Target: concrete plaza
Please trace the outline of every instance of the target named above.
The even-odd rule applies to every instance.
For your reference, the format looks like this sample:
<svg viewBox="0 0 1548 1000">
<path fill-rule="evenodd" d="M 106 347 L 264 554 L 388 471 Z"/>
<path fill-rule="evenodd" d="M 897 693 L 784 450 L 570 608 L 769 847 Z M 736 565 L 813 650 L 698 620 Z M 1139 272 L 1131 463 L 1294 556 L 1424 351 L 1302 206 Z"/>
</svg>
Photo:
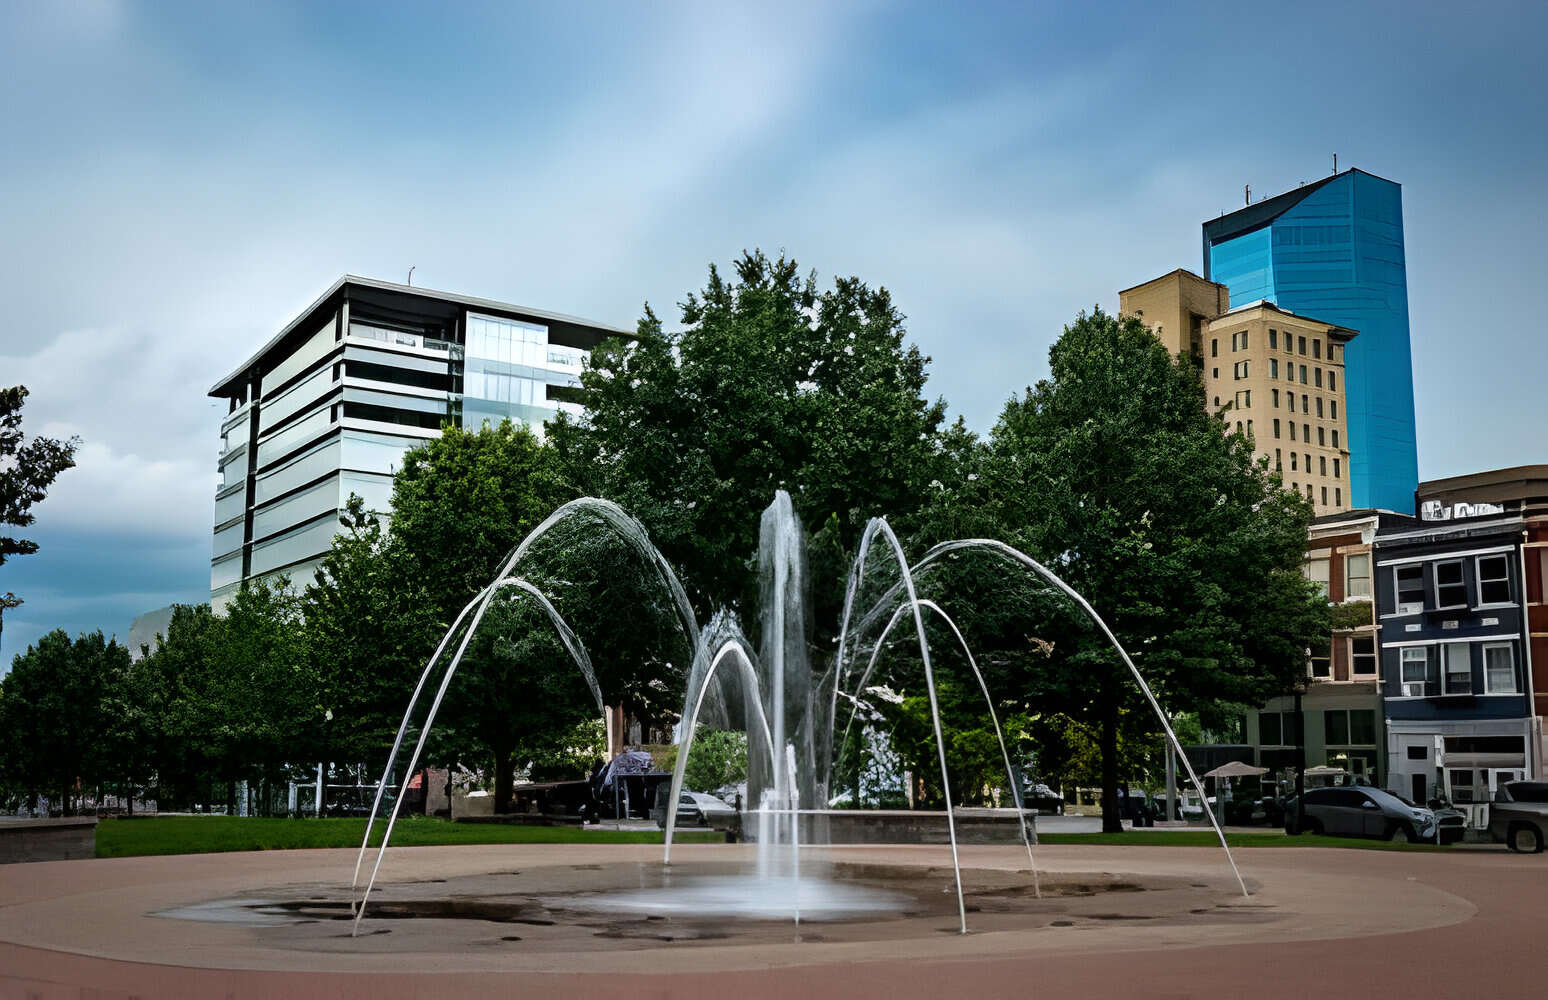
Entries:
<svg viewBox="0 0 1548 1000">
<path fill-rule="evenodd" d="M 1548 967 L 1534 943 L 1542 899 L 1548 888 L 1548 858 L 1493 852 L 1396 852 L 1286 847 L 1235 852 L 1254 895 L 1239 897 L 1221 851 L 1135 846 L 1044 846 L 1036 854 L 1049 885 L 1061 878 L 1180 881 L 1213 901 L 1192 909 L 1146 917 L 1140 893 L 1105 897 L 1106 914 L 1053 897 L 1026 903 L 1027 927 L 997 930 L 986 914 L 969 916 L 991 929 L 955 934 L 955 918 L 896 924 L 894 930 L 855 938 L 693 941 L 620 948 L 532 951 L 496 927 L 475 947 L 438 926 L 469 921 L 366 920 L 376 936 L 350 940 L 341 920 L 309 944 L 279 944 L 269 928 L 155 917 L 158 911 L 234 896 L 284 892 L 338 898 L 354 866 L 353 851 L 303 851 L 37 863 L 0 867 L 0 998 L 262 997 L 697 996 L 752 998 L 1013 996 L 1236 997 L 1367 996 L 1480 997 L 1535 995 Z M 405 848 L 388 853 L 383 878 L 396 887 L 564 867 L 655 863 L 660 848 L 592 845 Z M 940 847 L 830 848 L 822 853 L 842 863 L 916 866 L 921 878 L 949 878 L 949 859 Z M 1026 854 L 1014 847 L 964 848 L 963 867 L 1014 874 L 1025 868 Z M 687 863 L 744 858 L 746 847 L 698 845 L 679 848 Z"/>
</svg>

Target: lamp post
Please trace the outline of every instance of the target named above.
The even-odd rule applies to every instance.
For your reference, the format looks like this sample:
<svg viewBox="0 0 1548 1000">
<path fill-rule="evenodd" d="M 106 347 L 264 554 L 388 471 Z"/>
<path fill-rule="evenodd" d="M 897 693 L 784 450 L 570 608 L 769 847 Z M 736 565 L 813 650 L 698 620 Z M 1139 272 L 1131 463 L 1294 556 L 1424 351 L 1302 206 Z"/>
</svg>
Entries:
<svg viewBox="0 0 1548 1000">
<path fill-rule="evenodd" d="M 1311 647 L 1306 647 L 1304 651 L 1305 659 L 1305 670 L 1294 686 L 1294 708 L 1297 730 L 1296 753 L 1296 814 L 1295 829 L 1298 835 L 1304 830 L 1304 798 L 1305 788 L 1304 775 L 1306 766 L 1304 717 L 1302 700 L 1303 694 L 1308 685 L 1311 671 Z"/>
</svg>

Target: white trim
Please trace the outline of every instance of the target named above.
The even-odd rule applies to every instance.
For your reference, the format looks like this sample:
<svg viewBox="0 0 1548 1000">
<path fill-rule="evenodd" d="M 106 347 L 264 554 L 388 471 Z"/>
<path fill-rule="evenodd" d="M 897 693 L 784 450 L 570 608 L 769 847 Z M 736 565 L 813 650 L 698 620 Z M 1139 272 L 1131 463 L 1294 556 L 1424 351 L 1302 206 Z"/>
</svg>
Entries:
<svg viewBox="0 0 1548 1000">
<path fill-rule="evenodd" d="M 1509 633 L 1495 635 L 1455 637 L 1388 642 L 1381 643 L 1383 649 L 1421 646 L 1454 643 L 1470 643 L 1519 641 L 1520 637 L 1519 633 Z"/>
<path fill-rule="evenodd" d="M 1398 543 L 1404 540 L 1431 538 L 1442 535 L 1461 535 L 1481 529 L 1489 529 L 1493 528 L 1510 529 L 1519 527 L 1522 523 L 1519 516 L 1512 516 L 1501 520 L 1472 522 L 1464 520 L 1422 522 L 1436 527 L 1410 532 L 1386 535 L 1382 540 L 1386 544 Z"/>
<path fill-rule="evenodd" d="M 1488 694 L 1470 693 L 1456 692 L 1458 693 L 1417 696 L 1384 696 L 1383 701 L 1413 701 L 1468 697 L 1481 698 L 1520 698 L 1526 696 L 1521 693 L 1508 693 Z M 1415 721 L 1430 721 L 1428 720 L 1411 720 Z"/>
<path fill-rule="evenodd" d="M 1510 564 L 1509 553 L 1503 553 L 1498 555 L 1478 556 L 1473 557 L 1474 567 L 1474 588 L 1477 602 L 1474 606 L 1481 609 L 1492 608 L 1515 607 L 1514 601 L 1484 603 L 1482 591 L 1485 582 L 1481 572 L 1481 562 L 1483 558 L 1502 558 L 1505 566 L 1505 575 L 1503 579 L 1509 592 L 1510 590 Z M 1500 582 L 1499 578 L 1490 578 L 1488 582 L 1495 583 Z"/>
<path fill-rule="evenodd" d="M 1440 553 L 1429 555 L 1382 560 L 1376 565 L 1385 567 L 1452 559 L 1458 559 L 1472 556 L 1511 552 L 1515 550 L 1516 546 L 1512 544 L 1502 546 L 1480 549 Z"/>
</svg>

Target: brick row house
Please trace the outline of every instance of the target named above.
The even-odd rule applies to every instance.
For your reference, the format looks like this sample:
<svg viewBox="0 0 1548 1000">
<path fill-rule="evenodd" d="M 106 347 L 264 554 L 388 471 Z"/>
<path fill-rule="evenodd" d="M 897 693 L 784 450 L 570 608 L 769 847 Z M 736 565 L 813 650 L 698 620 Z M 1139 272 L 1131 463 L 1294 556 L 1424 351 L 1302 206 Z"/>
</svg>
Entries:
<svg viewBox="0 0 1548 1000">
<path fill-rule="evenodd" d="M 1422 803 L 1443 795 L 1463 810 L 1475 830 L 1487 825 L 1488 804 L 1504 781 L 1544 775 L 1543 715 L 1548 706 L 1548 466 L 1527 466 L 1422 483 L 1416 492 L 1414 514 L 1360 509 L 1318 517 L 1311 524 L 1304 572 L 1327 592 L 1335 625 L 1327 643 L 1310 650 L 1302 708 L 1307 768 L 1328 768 L 1340 780 L 1366 781 Z M 1247 714 L 1246 735 L 1260 765 L 1286 778 L 1294 765 L 1300 731 L 1289 694 Z"/>
</svg>

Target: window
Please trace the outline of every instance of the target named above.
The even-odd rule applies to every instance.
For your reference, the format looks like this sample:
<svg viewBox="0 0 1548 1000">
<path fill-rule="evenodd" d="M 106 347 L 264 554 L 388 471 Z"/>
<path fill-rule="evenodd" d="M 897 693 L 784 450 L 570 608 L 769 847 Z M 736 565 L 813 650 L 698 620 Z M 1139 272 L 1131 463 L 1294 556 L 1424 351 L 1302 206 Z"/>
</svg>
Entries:
<svg viewBox="0 0 1548 1000">
<path fill-rule="evenodd" d="M 1374 636 L 1368 635 L 1357 635 L 1350 638 L 1350 667 L 1352 675 L 1374 676 L 1377 671 L 1377 662 Z"/>
<path fill-rule="evenodd" d="M 1326 447 L 1326 432 L 1324 427 L 1318 425 L 1317 432 L 1318 442 L 1319 446 Z"/>
<path fill-rule="evenodd" d="M 1349 735 L 1351 744 L 1372 746 L 1376 745 L 1376 734 L 1375 711 L 1368 710 L 1349 710 Z"/>
<path fill-rule="evenodd" d="M 1315 402 L 1316 406 L 1316 414 L 1319 418 L 1323 417 L 1323 401 L 1322 397 L 1318 397 Z"/>
<path fill-rule="evenodd" d="M 1326 745 L 1346 745 L 1350 744 L 1349 733 L 1349 719 L 1347 710 L 1328 710 L 1324 711 L 1325 741 Z"/>
<path fill-rule="evenodd" d="M 1368 599 L 1372 596 L 1370 554 L 1365 553 L 1347 555 L 1346 562 L 1346 577 L 1345 598 L 1364 598 Z"/>
<path fill-rule="evenodd" d="M 1329 400 L 1329 418 L 1336 420 L 1338 417 L 1338 405 L 1336 400 Z"/>
<path fill-rule="evenodd" d="M 1302 336 L 1298 338 L 1298 353 L 1303 356 L 1307 354 L 1307 342 L 1306 337 Z"/>
<path fill-rule="evenodd" d="M 1328 387 L 1330 391 L 1336 391 L 1336 377 L 1335 372 L 1330 370 L 1328 373 Z"/>
<path fill-rule="evenodd" d="M 1251 390 L 1243 390 L 1243 404 L 1244 408 L 1251 408 Z"/>
<path fill-rule="evenodd" d="M 1280 420 L 1276 418 L 1272 421 L 1273 435 L 1274 439 L 1279 439 L 1281 436 Z"/>
<path fill-rule="evenodd" d="M 1313 346 L 1313 357 L 1319 359 L 1322 357 L 1321 349 L 1322 343 L 1320 339 L 1314 338 L 1312 342 Z"/>
<path fill-rule="evenodd" d="M 1218 409 L 1220 405 L 1220 400 L 1217 395 L 1214 399 L 1214 406 Z"/>
<path fill-rule="evenodd" d="M 1318 678 L 1329 678 L 1331 674 L 1331 648 L 1329 643 L 1318 648 L 1314 647 L 1311 654 L 1310 667 L 1312 676 Z"/>
<path fill-rule="evenodd" d="M 1323 369 L 1319 367 L 1313 368 L 1314 381 L 1314 385 L 1319 388 L 1321 388 L 1323 384 Z"/>
<path fill-rule="evenodd" d="M 1400 615 L 1413 614 L 1422 611 L 1424 602 L 1423 571 L 1420 565 L 1408 565 L 1395 568 L 1396 613 Z"/>
<path fill-rule="evenodd" d="M 1507 556 L 1503 555 L 1479 556 L 1475 563 L 1480 605 L 1507 604 L 1511 602 L 1511 597 Z"/>
<path fill-rule="evenodd" d="M 1211 357 L 1218 357 L 1218 339 L 1212 339 L 1211 344 Z"/>
<path fill-rule="evenodd" d="M 1447 774 L 1451 791 L 1449 796 L 1454 803 L 1470 803 L 1475 802 L 1473 782 L 1474 772 L 1470 769 L 1448 769 Z"/>
<path fill-rule="evenodd" d="M 1291 456 L 1291 471 L 1298 471 L 1298 454 L 1292 451 Z M 1293 431 L 1294 424 L 1291 425 Z M 1292 438 L 1293 440 L 1293 433 Z"/>
<path fill-rule="evenodd" d="M 1236 426 L 1236 430 L 1239 435 L 1243 432 L 1243 426 L 1241 421 L 1237 421 Z"/>
<path fill-rule="evenodd" d="M 1333 460 L 1333 479 L 1339 479 L 1341 475 L 1340 459 L 1336 456 Z"/>
<path fill-rule="evenodd" d="M 1260 745 L 1282 745 L 1282 730 L 1280 713 L 1274 712 L 1264 712 L 1259 715 Z"/>
<path fill-rule="evenodd" d="M 1472 694 L 1472 680 L 1470 654 L 1470 647 L 1468 643 L 1445 643 L 1439 647 L 1442 655 L 1444 686 L 1444 694 Z"/>
<path fill-rule="evenodd" d="M 1325 507 L 1328 503 L 1328 487 L 1325 486 L 1320 487 L 1321 498 L 1321 502 Z"/>
<path fill-rule="evenodd" d="M 1341 493 L 1341 487 L 1334 487 L 1335 499 L 1335 506 L 1342 506 Z"/>
<path fill-rule="evenodd" d="M 1319 590 L 1325 599 L 1328 591 L 1330 559 L 1325 556 L 1306 560 L 1303 567 L 1304 574 L 1307 579 L 1319 585 Z"/>
<path fill-rule="evenodd" d="M 1428 657 L 1425 647 L 1406 647 L 1401 650 L 1401 689 L 1404 697 L 1424 697 L 1425 687 L 1428 670 Z"/>
<path fill-rule="evenodd" d="M 1434 568 L 1435 576 L 1435 608 L 1465 607 L 1468 603 L 1466 589 L 1463 579 L 1463 564 L 1459 559 L 1436 563 Z"/>
<path fill-rule="evenodd" d="M 1299 381 L 1303 384 L 1308 384 L 1308 370 L 1305 364 L 1299 366 Z M 1305 401 L 1303 396 L 1303 410 L 1305 405 Z"/>
<path fill-rule="evenodd" d="M 1332 443 L 1332 448 L 1339 448 L 1339 434 L 1337 429 L 1333 429 L 1331 433 Z"/>
<path fill-rule="evenodd" d="M 1312 468 L 1311 454 L 1303 454 L 1304 462 L 1304 467 L 1306 472 L 1310 473 Z M 1310 497 L 1310 485 L 1308 485 L 1308 497 Z"/>
<path fill-rule="evenodd" d="M 1411 745 L 1406 748 L 1406 756 L 1408 760 L 1412 760 L 1423 761 L 1428 759 L 1428 747 L 1421 745 Z"/>
<path fill-rule="evenodd" d="M 1485 691 L 1490 694 L 1517 694 L 1517 689 L 1513 657 L 1513 646 L 1509 643 L 1485 643 L 1483 648 Z"/>
<path fill-rule="evenodd" d="M 1287 407 L 1291 412 L 1295 412 L 1296 408 L 1296 398 L 1295 393 L 1291 392 L 1287 394 Z"/>
<path fill-rule="evenodd" d="M 1270 328 L 1268 332 L 1268 345 L 1270 349 L 1277 349 L 1278 345 L 1277 340 L 1277 332 L 1274 328 Z"/>
<path fill-rule="evenodd" d="M 1272 395 L 1272 404 L 1273 408 L 1279 408 L 1280 404 L 1280 397 L 1278 388 L 1271 389 Z M 1275 377 L 1277 377 L 1277 361 L 1271 361 L 1271 364 L 1274 365 Z"/>
<path fill-rule="evenodd" d="M 1271 358 L 1269 361 L 1269 374 L 1271 379 L 1277 379 L 1279 370 L 1278 361 L 1277 359 Z"/>
<path fill-rule="evenodd" d="M 1246 421 L 1246 431 L 1249 438 L 1254 437 L 1253 422 L 1251 418 Z M 1250 400 L 1250 394 L 1249 396 L 1249 402 Z"/>
<path fill-rule="evenodd" d="M 1302 394 L 1300 398 L 1300 406 L 1302 414 L 1310 414 L 1310 409 L 1309 400 L 1307 394 Z M 1302 380 L 1304 383 L 1304 374 Z"/>
<path fill-rule="evenodd" d="M 1280 449 L 1276 448 L 1275 451 L 1275 466 L 1276 472 L 1282 471 L 1282 454 Z M 1277 420 L 1275 436 L 1278 437 Z"/>
<path fill-rule="evenodd" d="M 1249 345 L 1249 331 L 1244 330 L 1240 334 L 1240 342 L 1242 350 L 1246 350 Z"/>
<path fill-rule="evenodd" d="M 1219 379 L 1219 370 L 1217 366 L 1216 368 L 1212 368 L 1212 378 Z"/>
<path fill-rule="evenodd" d="M 1318 456 L 1319 468 L 1319 474 L 1323 476 L 1327 476 L 1327 461 L 1326 456 Z"/>
<path fill-rule="evenodd" d="M 1293 441 L 1297 440 L 1296 429 L 1296 423 L 1293 421 L 1289 421 L 1288 424 L 1289 439 Z M 1291 467 L 1295 467 L 1293 463 Z"/>
</svg>

